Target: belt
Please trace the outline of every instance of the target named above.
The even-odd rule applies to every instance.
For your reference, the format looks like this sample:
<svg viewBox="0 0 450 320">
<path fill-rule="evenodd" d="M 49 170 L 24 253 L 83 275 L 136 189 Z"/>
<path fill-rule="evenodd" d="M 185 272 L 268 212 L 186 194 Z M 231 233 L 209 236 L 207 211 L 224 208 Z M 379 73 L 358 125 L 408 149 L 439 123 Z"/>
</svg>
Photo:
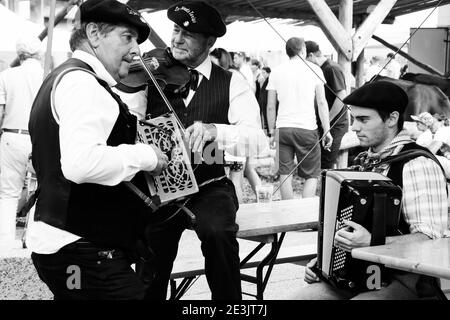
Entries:
<svg viewBox="0 0 450 320">
<path fill-rule="evenodd" d="M 99 246 L 92 243 L 82 238 L 78 240 L 63 247 L 60 251 L 73 251 L 75 250 L 82 254 L 83 250 L 86 253 L 97 253 L 98 257 L 102 257 L 108 259 L 119 258 L 123 258 L 128 257 L 123 250 L 117 249 L 113 249 Z"/>
<path fill-rule="evenodd" d="M 7 128 L 3 129 L 2 128 L 3 132 L 7 132 L 20 134 L 24 134 L 29 135 L 29 131 L 24 129 L 5 129 Z"/>
</svg>

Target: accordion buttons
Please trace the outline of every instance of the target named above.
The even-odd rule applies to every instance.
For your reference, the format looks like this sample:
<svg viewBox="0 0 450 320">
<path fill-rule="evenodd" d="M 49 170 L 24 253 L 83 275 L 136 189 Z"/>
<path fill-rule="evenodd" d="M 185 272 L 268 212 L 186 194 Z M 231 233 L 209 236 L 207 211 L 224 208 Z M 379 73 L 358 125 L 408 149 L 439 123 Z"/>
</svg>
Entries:
<svg viewBox="0 0 450 320">
<path fill-rule="evenodd" d="M 360 202 L 363 206 L 364 205 L 367 203 L 367 200 L 363 198 L 360 200 Z"/>
</svg>

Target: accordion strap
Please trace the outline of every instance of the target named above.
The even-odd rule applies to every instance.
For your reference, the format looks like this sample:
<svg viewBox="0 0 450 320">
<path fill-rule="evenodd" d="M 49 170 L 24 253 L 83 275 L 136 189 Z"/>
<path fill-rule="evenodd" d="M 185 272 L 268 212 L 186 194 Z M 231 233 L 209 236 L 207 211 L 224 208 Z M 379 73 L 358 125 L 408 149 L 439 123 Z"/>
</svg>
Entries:
<svg viewBox="0 0 450 320">
<path fill-rule="evenodd" d="M 126 187 L 127 187 L 133 192 L 140 198 L 143 200 L 146 206 L 151 208 L 155 212 L 159 207 L 161 203 L 159 196 L 155 195 L 156 196 L 149 197 L 146 195 L 141 191 L 134 185 L 130 182 L 126 181 L 124 183 Z"/>
<path fill-rule="evenodd" d="M 386 228 L 386 221 L 385 217 L 386 211 L 386 206 L 387 196 L 386 192 L 382 192 L 374 191 L 373 206 L 372 224 L 371 237 L 371 241 L 370 246 L 382 245 L 385 244 Z"/>
</svg>

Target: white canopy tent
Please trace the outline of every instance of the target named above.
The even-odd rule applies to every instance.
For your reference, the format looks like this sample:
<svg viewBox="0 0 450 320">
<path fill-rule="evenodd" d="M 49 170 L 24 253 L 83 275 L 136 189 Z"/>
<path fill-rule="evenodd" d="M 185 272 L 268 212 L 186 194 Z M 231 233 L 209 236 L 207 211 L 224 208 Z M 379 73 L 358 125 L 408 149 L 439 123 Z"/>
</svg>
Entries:
<svg viewBox="0 0 450 320">
<path fill-rule="evenodd" d="M 23 35 L 32 35 L 37 37 L 45 27 L 44 26 L 30 21 L 16 14 L 8 9 L 4 6 L 0 4 L 0 71 L 9 66 L 16 56 L 16 40 Z M 55 29 L 53 35 L 53 39 L 52 52 L 54 56 L 67 56 L 67 53 L 70 52 L 69 43 L 70 34 L 66 31 Z M 42 42 L 42 51 L 45 52 L 46 48 L 46 38 Z"/>
</svg>

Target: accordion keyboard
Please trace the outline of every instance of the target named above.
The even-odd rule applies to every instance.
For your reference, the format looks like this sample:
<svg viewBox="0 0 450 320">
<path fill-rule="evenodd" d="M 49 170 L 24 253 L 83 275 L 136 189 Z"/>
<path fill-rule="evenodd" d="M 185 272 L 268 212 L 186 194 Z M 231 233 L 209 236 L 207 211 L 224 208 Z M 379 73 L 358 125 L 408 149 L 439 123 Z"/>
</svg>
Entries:
<svg viewBox="0 0 450 320">
<path fill-rule="evenodd" d="M 347 259 L 347 256 L 349 253 L 333 245 L 334 253 L 333 260 L 332 271 L 336 271 L 341 269 L 345 267 L 345 263 Z M 343 221 L 344 220 L 351 220 L 353 212 L 353 205 L 351 205 L 341 210 L 336 224 L 336 232 L 346 226 Z"/>
</svg>

